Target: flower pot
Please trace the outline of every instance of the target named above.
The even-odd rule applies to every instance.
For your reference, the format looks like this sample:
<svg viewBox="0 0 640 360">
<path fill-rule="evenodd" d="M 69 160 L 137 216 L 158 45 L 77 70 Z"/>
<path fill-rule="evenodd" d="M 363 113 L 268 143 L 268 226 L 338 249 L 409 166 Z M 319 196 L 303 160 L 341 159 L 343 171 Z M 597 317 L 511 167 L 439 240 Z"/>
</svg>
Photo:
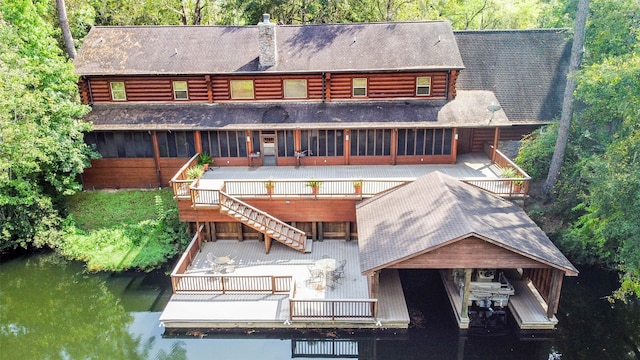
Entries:
<svg viewBox="0 0 640 360">
<path fill-rule="evenodd" d="M 319 186 L 311 186 L 312 192 L 315 196 L 316 195 L 319 193 Z"/>
<path fill-rule="evenodd" d="M 271 196 L 272 194 L 273 196 L 274 191 L 274 187 L 269 187 L 271 186 L 267 187 L 266 188 L 267 194 Z"/>
<path fill-rule="evenodd" d="M 355 194 L 362 194 L 362 186 L 360 185 L 354 185 L 354 190 Z"/>
</svg>

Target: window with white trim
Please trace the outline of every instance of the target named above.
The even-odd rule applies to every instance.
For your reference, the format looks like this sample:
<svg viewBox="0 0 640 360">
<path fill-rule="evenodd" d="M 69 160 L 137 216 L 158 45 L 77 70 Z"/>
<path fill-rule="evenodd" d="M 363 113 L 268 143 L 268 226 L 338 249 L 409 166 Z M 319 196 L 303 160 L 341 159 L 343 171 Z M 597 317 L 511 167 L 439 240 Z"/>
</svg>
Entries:
<svg viewBox="0 0 640 360">
<path fill-rule="evenodd" d="M 352 86 L 353 90 L 352 91 L 353 97 L 366 97 L 367 95 L 367 78 L 354 78 L 352 81 Z"/>
<path fill-rule="evenodd" d="M 231 98 L 234 99 L 254 99 L 254 84 L 253 80 L 230 80 Z"/>
<path fill-rule="evenodd" d="M 112 100 L 115 101 L 127 101 L 126 94 L 125 86 L 124 82 L 110 82 L 110 87 Z"/>
<path fill-rule="evenodd" d="M 428 96 L 430 95 L 431 83 L 431 77 L 417 77 L 416 80 L 416 95 L 419 96 Z"/>
<path fill-rule="evenodd" d="M 188 88 L 187 81 L 173 81 L 172 84 L 173 88 L 174 98 L 176 100 L 188 100 Z"/>
<path fill-rule="evenodd" d="M 307 80 L 303 79 L 289 79 L 283 81 L 284 91 L 284 98 L 307 98 Z"/>
</svg>

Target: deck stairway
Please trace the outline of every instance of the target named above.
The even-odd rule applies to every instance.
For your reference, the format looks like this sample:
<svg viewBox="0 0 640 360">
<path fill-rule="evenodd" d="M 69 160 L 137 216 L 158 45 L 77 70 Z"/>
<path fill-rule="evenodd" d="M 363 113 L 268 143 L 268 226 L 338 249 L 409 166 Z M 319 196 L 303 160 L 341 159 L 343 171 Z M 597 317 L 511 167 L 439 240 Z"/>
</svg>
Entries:
<svg viewBox="0 0 640 360">
<path fill-rule="evenodd" d="M 220 212 L 232 217 L 244 224 L 283 244 L 303 253 L 307 253 L 311 252 L 312 241 L 308 241 L 305 232 L 285 223 L 269 214 L 253 207 L 232 196 L 220 191 L 219 196 Z"/>
</svg>

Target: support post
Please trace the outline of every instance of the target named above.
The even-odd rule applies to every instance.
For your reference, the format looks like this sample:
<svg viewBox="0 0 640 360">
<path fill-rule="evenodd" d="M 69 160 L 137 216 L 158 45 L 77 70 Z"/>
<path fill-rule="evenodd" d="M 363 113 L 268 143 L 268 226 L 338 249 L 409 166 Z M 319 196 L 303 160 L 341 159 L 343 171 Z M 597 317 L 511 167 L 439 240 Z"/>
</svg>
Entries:
<svg viewBox="0 0 640 360">
<path fill-rule="evenodd" d="M 267 254 L 271 251 L 270 250 L 272 239 L 270 236 L 265 234 L 265 250 Z"/>
<path fill-rule="evenodd" d="M 238 238 L 239 242 L 241 242 L 244 240 L 243 227 L 241 222 L 237 222 L 236 225 L 237 226 Z"/>
<path fill-rule="evenodd" d="M 491 154 L 491 159 L 492 163 L 495 163 L 495 158 L 496 150 L 498 149 L 498 145 L 500 136 L 500 128 L 498 127 L 496 127 L 494 131 L 493 148 Z"/>
<path fill-rule="evenodd" d="M 470 286 L 472 271 L 472 269 L 468 268 L 466 269 L 465 270 L 465 276 L 464 285 L 461 308 L 461 319 L 468 319 L 468 303 L 470 295 Z"/>
<path fill-rule="evenodd" d="M 351 222 L 345 222 L 345 237 L 346 241 L 351 241 Z"/>
<path fill-rule="evenodd" d="M 560 270 L 554 269 L 552 272 L 550 288 L 547 303 L 547 318 L 551 319 L 557 311 L 563 279 L 563 274 Z"/>
<path fill-rule="evenodd" d="M 322 241 L 324 240 L 323 229 L 323 222 L 317 222 L 317 223 L 318 241 Z"/>
</svg>

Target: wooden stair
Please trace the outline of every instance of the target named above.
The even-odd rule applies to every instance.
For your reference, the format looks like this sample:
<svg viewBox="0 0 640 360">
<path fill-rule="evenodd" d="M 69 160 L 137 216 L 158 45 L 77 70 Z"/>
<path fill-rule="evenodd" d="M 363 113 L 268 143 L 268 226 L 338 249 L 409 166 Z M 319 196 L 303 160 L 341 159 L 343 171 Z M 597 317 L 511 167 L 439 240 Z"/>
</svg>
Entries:
<svg viewBox="0 0 640 360">
<path fill-rule="evenodd" d="M 306 232 L 291 226 L 267 213 L 251 206 L 232 196 L 220 191 L 219 196 L 220 212 L 234 218 L 244 224 L 262 233 L 266 236 L 294 249 L 304 253 L 311 252 L 312 241 L 307 241 Z M 267 241 L 267 251 L 269 246 Z"/>
</svg>

